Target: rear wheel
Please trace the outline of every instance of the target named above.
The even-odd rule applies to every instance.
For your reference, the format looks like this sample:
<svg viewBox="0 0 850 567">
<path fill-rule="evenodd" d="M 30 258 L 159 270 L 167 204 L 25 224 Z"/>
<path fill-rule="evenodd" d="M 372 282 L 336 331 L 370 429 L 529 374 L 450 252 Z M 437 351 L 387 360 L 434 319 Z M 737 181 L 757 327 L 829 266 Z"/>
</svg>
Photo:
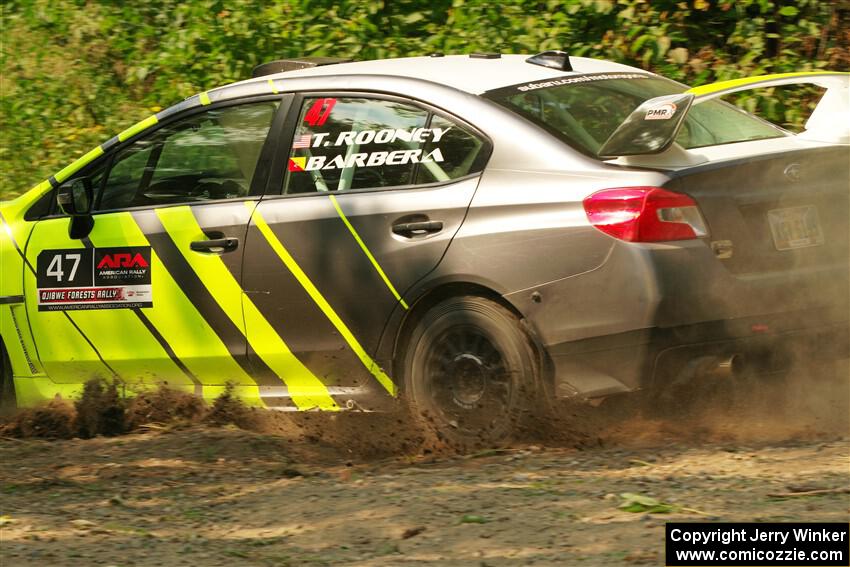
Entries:
<svg viewBox="0 0 850 567">
<path fill-rule="evenodd" d="M 498 303 L 479 297 L 466 296 L 448 299 L 431 309 L 417 324 L 411 335 L 404 359 L 405 395 L 412 413 L 424 430 L 441 441 L 464 448 L 501 441 L 510 436 L 525 413 L 531 409 L 536 395 L 537 374 L 534 353 L 526 333 L 515 315 Z"/>
<path fill-rule="evenodd" d="M 11 364 L 2 342 L 0 342 L 0 413 L 8 413 L 13 411 L 17 408 L 16 397 L 12 372 Z"/>
</svg>

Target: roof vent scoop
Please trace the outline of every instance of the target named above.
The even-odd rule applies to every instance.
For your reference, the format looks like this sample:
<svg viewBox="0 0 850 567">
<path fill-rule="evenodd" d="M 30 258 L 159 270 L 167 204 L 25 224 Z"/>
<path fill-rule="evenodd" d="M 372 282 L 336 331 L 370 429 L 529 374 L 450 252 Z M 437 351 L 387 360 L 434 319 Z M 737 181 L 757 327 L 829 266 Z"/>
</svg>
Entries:
<svg viewBox="0 0 850 567">
<path fill-rule="evenodd" d="M 353 60 L 346 58 L 324 57 L 317 57 L 310 56 L 290 59 L 282 59 L 264 63 L 257 66 L 252 70 L 252 78 L 260 77 L 272 74 L 302 69 L 335 64 L 351 62 Z"/>
<path fill-rule="evenodd" d="M 563 71 L 573 71 L 567 52 L 558 50 L 548 50 L 528 58 L 525 62 Z"/>
</svg>

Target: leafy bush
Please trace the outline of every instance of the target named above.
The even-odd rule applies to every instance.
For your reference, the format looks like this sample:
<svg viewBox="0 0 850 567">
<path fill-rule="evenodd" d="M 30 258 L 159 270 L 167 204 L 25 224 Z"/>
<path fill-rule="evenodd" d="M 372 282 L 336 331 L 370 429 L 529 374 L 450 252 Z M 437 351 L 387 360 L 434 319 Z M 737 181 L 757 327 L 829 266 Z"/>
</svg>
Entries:
<svg viewBox="0 0 850 567">
<path fill-rule="evenodd" d="M 606 58 L 638 66 L 693 85 L 754 74 L 821 69 L 847 70 L 850 65 L 850 2 L 742 0 L 645 1 L 641 0 L 504 1 L 416 0 L 341 2 L 326 0 L 292 0 L 272 2 L 261 0 L 154 0 L 128 3 L 105 0 L 8 0 L 3 4 L 0 117 L 0 199 L 20 193 L 131 123 L 195 93 L 249 76 L 251 68 L 261 62 L 286 56 L 327 55 L 364 59 L 471 51 L 532 52 L 562 47 L 575 55 Z M 735 102 L 781 124 L 798 128 L 812 104 L 812 90 L 780 89 L 768 97 L 740 96 Z"/>
</svg>

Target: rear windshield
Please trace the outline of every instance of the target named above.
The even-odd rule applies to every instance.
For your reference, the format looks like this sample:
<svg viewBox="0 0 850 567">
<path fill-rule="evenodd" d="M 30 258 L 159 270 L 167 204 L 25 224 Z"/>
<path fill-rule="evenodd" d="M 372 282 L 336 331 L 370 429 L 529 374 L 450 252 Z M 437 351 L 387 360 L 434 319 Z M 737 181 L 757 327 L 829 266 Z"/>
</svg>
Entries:
<svg viewBox="0 0 850 567">
<path fill-rule="evenodd" d="M 634 74 L 626 78 L 603 78 L 590 75 L 578 78 L 586 81 L 548 86 L 559 81 L 515 86 L 492 91 L 487 96 L 545 128 L 572 146 L 587 154 L 596 156 L 600 147 L 633 110 L 646 100 L 658 96 L 682 93 L 687 88 L 670 80 Z M 720 100 L 711 100 L 692 107 L 688 114 L 676 139 L 681 146 L 688 149 L 751 140 L 774 138 L 788 135 L 784 130 Z"/>
</svg>

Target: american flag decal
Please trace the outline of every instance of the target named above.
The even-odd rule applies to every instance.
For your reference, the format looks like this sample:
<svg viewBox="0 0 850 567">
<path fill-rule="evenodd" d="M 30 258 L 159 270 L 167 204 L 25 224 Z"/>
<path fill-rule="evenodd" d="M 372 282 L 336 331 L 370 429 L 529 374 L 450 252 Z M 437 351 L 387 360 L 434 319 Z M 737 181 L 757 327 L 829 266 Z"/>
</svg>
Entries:
<svg viewBox="0 0 850 567">
<path fill-rule="evenodd" d="M 305 148 L 309 148 L 311 144 L 311 134 L 306 134 L 304 135 L 296 136 L 293 143 L 292 148 L 295 149 Z"/>
</svg>

